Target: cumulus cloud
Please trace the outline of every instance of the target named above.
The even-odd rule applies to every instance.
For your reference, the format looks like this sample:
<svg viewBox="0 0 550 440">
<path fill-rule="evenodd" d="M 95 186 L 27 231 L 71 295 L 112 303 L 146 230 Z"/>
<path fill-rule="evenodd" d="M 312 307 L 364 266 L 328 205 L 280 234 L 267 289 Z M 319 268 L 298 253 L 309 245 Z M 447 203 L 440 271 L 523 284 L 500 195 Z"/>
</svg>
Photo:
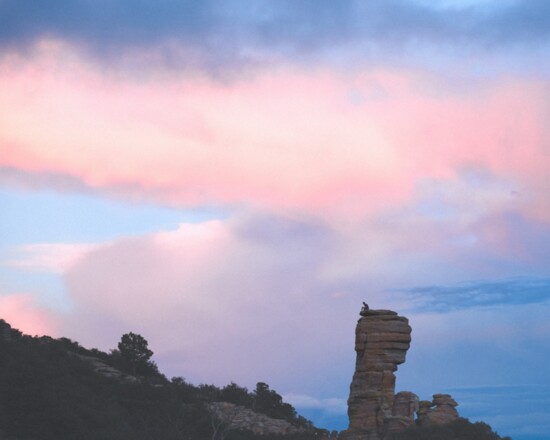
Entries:
<svg viewBox="0 0 550 440">
<path fill-rule="evenodd" d="M 290 388 L 286 362 L 293 360 L 292 377 L 303 377 L 298 370 L 309 378 L 299 386 L 312 391 L 332 373 L 334 388 L 346 388 L 348 378 L 341 375 L 341 368 L 351 368 L 353 354 L 348 344 L 354 321 L 344 317 L 355 316 L 361 300 L 366 299 L 374 306 L 403 308 L 408 300 L 393 298 L 384 291 L 384 285 L 391 283 L 396 272 L 393 256 L 399 250 L 405 251 L 406 243 L 385 242 L 389 235 L 379 236 L 380 231 L 363 229 L 352 234 L 313 219 L 305 220 L 255 213 L 226 220 L 182 225 L 176 230 L 116 240 L 90 249 L 64 271 L 63 276 L 73 307 L 70 315 L 62 319 L 64 333 L 87 344 L 99 344 L 105 349 L 114 346 L 116 336 L 130 330 L 145 333 L 157 351 L 159 363 L 171 373 L 184 375 L 196 381 L 217 380 L 222 383 L 232 380 L 246 383 L 266 377 L 275 384 L 283 383 Z M 420 264 L 413 264 L 414 253 L 408 261 L 407 276 L 417 279 L 427 275 Z M 223 364 L 205 361 L 223 356 Z M 317 365 L 326 365 L 321 371 Z"/>
<path fill-rule="evenodd" d="M 298 378 L 297 370 L 314 368 L 316 362 L 327 362 L 331 352 L 327 346 L 346 356 L 338 346 L 339 339 L 347 329 L 337 330 L 330 326 L 343 312 L 334 305 L 349 302 L 349 298 L 334 297 L 332 287 L 321 283 L 322 271 L 330 247 L 331 233 L 320 228 L 290 220 L 272 218 L 255 218 L 253 226 L 251 219 L 232 220 L 228 223 L 213 221 L 200 224 L 182 224 L 177 230 L 118 240 L 93 250 L 65 273 L 64 277 L 69 294 L 75 305 L 74 312 L 64 322 L 66 333 L 86 343 L 100 344 L 105 348 L 113 346 L 117 335 L 130 330 L 145 334 L 156 352 L 159 364 L 171 374 L 181 374 L 195 381 L 211 380 L 226 383 L 232 380 L 249 385 L 251 381 L 269 377 L 269 383 L 275 385 L 286 377 L 290 360 L 302 358 L 303 363 L 292 368 Z M 309 386 L 314 387 L 321 378 L 311 373 Z"/>
<path fill-rule="evenodd" d="M 428 397 L 444 387 L 478 384 L 513 383 L 523 377 L 518 365 L 538 365 L 545 360 L 549 341 L 548 301 L 541 301 L 536 279 L 499 280 L 484 283 L 485 298 L 496 297 L 491 307 L 471 307 L 471 290 L 459 291 L 457 297 L 445 291 L 446 285 L 422 306 L 415 291 L 388 289 L 396 285 L 419 285 L 435 278 L 442 279 L 465 276 L 450 265 L 456 251 L 453 239 L 446 241 L 436 217 L 408 234 L 401 223 L 337 225 L 314 218 L 281 216 L 252 211 L 223 220 L 179 224 L 177 229 L 112 240 L 87 249 L 69 264 L 49 264 L 51 270 L 60 270 L 72 306 L 71 313 L 50 315 L 60 334 L 106 350 L 115 347 L 120 335 L 131 330 L 147 337 L 159 366 L 168 375 L 180 375 L 195 383 L 211 381 L 220 385 L 233 381 L 251 387 L 258 381 L 266 381 L 306 415 L 333 426 L 344 426 L 344 404 L 354 365 L 353 332 L 361 300 L 367 300 L 374 308 L 392 308 L 409 317 L 414 331 L 407 363 L 399 368 L 398 389 L 411 389 Z M 509 301 L 513 292 L 523 290 L 534 300 L 526 305 Z M 48 247 L 35 247 L 31 258 L 39 262 L 53 252 Z M 547 373 L 541 368 L 531 375 L 532 381 L 545 381 Z M 439 241 L 437 246 L 418 248 L 418 242 Z M 60 246 L 55 251 L 71 256 L 72 248 Z M 410 216 L 401 220 L 410 227 Z M 476 402 L 469 396 L 460 402 Z M 507 369 L 499 368 L 506 361 Z"/>
<path fill-rule="evenodd" d="M 292 378 L 300 377 L 302 392 L 311 392 L 329 377 L 334 389 L 346 389 L 348 378 L 340 372 L 353 366 L 350 339 L 359 303 L 365 299 L 374 307 L 394 308 L 410 314 L 415 323 L 415 338 L 429 348 L 454 341 L 470 341 L 479 334 L 479 323 L 491 323 L 492 332 L 483 331 L 487 343 L 492 343 L 504 334 L 516 335 L 511 343 L 523 337 L 513 313 L 502 322 L 502 312 L 498 311 L 480 318 L 468 312 L 486 298 L 488 304 L 517 305 L 512 293 L 521 291 L 525 302 L 540 304 L 544 288 L 531 279 L 470 284 L 457 292 L 456 286 L 445 286 L 427 293 L 420 289 L 394 289 L 398 286 L 420 285 L 431 279 L 461 279 L 465 272 L 450 266 L 458 252 L 453 239 L 444 241 L 445 233 L 436 222 L 414 225 L 414 233 L 407 233 L 402 224 L 367 224 L 338 226 L 312 218 L 295 218 L 256 212 L 249 212 L 232 218 L 192 224 L 182 223 L 177 229 L 118 239 L 91 247 L 34 246 L 26 266 L 31 269 L 48 267 L 61 272 L 72 307 L 71 313 L 58 318 L 63 333 L 88 345 L 100 345 L 104 350 L 115 346 L 118 335 L 128 331 L 139 331 L 149 339 L 163 370 L 197 381 L 214 380 L 224 384 L 232 380 L 251 386 L 254 380 L 266 380 L 274 385 L 283 384 L 282 393 L 292 390 Z M 538 339 L 546 337 L 548 330 L 537 317 L 529 335 Z M 441 237 L 436 247 L 418 249 L 418 243 Z M 476 300 L 472 293 L 475 288 L 484 290 L 485 295 Z M 289 362 L 293 362 L 292 377 L 288 377 Z M 448 312 L 457 308 L 466 314 Z M 210 360 L 224 358 L 222 364 Z M 486 275 L 482 266 L 477 273 Z"/>
</svg>

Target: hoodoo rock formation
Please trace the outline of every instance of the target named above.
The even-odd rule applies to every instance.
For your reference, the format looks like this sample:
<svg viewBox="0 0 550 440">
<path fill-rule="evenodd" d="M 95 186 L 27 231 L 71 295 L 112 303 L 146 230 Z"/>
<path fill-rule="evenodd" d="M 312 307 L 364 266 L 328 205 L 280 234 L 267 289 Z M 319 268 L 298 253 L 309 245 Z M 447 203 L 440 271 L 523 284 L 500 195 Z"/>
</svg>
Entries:
<svg viewBox="0 0 550 440">
<path fill-rule="evenodd" d="M 386 429 L 386 425 L 393 415 L 395 387 L 395 373 L 398 365 L 403 363 L 411 340 L 411 329 L 406 318 L 398 316 L 396 312 L 385 310 L 364 310 L 356 328 L 355 349 L 357 353 L 355 373 L 350 387 L 350 395 L 348 401 L 349 428 L 343 435 L 346 440 L 378 440 L 383 438 Z"/>
<path fill-rule="evenodd" d="M 425 401 L 420 402 L 420 409 L 418 412 L 418 424 L 422 426 L 428 426 L 448 423 L 455 420 L 459 417 L 457 410 L 454 408 L 459 404 L 448 394 L 433 394 L 433 402 Z"/>
<path fill-rule="evenodd" d="M 349 428 L 338 437 L 343 440 L 382 440 L 390 434 L 397 432 L 418 422 L 426 425 L 447 423 L 457 418 L 458 414 L 454 408 L 458 404 L 448 395 L 434 395 L 434 402 L 424 401 L 420 402 L 416 394 L 406 391 L 395 394 L 395 386 L 397 366 L 405 362 L 406 353 L 409 348 L 411 340 L 411 328 L 406 317 L 398 316 L 396 312 L 387 310 L 370 310 L 365 304 L 356 328 L 355 349 L 357 354 L 355 370 L 350 387 L 350 395 L 348 401 Z M 414 419 L 418 413 L 418 420 Z"/>
</svg>

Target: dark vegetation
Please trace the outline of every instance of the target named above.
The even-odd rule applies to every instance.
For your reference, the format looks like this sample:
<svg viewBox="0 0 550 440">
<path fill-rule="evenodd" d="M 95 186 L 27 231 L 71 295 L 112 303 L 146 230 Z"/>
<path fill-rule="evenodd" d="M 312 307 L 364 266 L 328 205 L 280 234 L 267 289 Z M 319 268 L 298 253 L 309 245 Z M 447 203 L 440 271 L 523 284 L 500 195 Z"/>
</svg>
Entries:
<svg viewBox="0 0 550 440">
<path fill-rule="evenodd" d="M 287 439 L 292 440 L 315 438 L 318 432 L 309 421 L 298 415 L 293 407 L 283 401 L 281 396 L 264 383 L 258 383 L 255 390 L 251 392 L 233 383 L 221 388 L 213 385 L 193 385 L 180 378 L 167 379 L 150 359 L 152 353 L 143 337 L 130 333 L 122 337 L 117 349 L 107 353 L 94 349 L 88 350 L 68 338 L 31 337 L 9 327 L 0 319 L 0 440 L 126 440 L 216 439 L 234 440 L 255 439 L 259 437 L 243 432 L 220 430 L 213 439 L 213 420 L 207 406 L 210 402 L 225 401 L 244 406 L 274 418 L 283 419 L 296 426 L 307 428 L 308 434 L 280 437 L 261 437 L 265 440 Z M 95 357 L 127 374 L 126 378 L 138 377 L 132 381 L 108 378 L 94 371 L 90 362 L 78 355 Z"/>
<path fill-rule="evenodd" d="M 142 336 L 131 333 L 123 335 L 117 349 L 107 353 L 94 349 L 88 350 L 68 338 L 31 337 L 9 327 L 0 318 L 0 439 L 5 440 L 187 440 L 307 440 L 323 438 L 329 432 L 314 428 L 313 424 L 297 414 L 295 409 L 265 383 L 259 382 L 252 392 L 234 383 L 221 387 L 203 384 L 196 386 L 179 377 L 168 380 L 150 359 L 153 353 Z M 294 425 L 306 429 L 301 434 L 260 436 L 248 432 L 231 430 L 216 424 L 208 407 L 212 402 L 227 402 L 246 407 L 276 419 L 283 419 Z M 462 418 L 456 422 L 442 427 L 410 429 L 396 436 L 392 440 L 495 440 L 502 439 L 483 423 L 473 424 Z M 94 357 L 126 374 L 122 380 L 106 377 L 97 373 L 87 357 Z"/>
<path fill-rule="evenodd" d="M 455 421 L 444 425 L 425 427 L 413 427 L 394 435 L 390 440 L 511 440 L 510 437 L 501 437 L 491 429 L 491 427 L 485 423 L 481 422 L 472 423 L 464 418 L 460 418 Z"/>
</svg>

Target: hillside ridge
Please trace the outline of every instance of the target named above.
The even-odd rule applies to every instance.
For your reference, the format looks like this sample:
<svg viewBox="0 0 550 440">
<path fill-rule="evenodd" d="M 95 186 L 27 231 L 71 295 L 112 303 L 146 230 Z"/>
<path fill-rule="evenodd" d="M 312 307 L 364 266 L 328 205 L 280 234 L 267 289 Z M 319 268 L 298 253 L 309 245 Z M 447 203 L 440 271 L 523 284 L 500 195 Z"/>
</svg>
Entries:
<svg viewBox="0 0 550 440">
<path fill-rule="evenodd" d="M 355 377 L 350 390 L 350 414 L 357 416 L 358 425 L 350 420 L 350 429 L 339 433 L 318 428 L 297 413 L 295 409 L 265 383 L 259 381 L 252 392 L 234 383 L 221 387 L 205 384 L 193 385 L 180 376 L 168 380 L 150 359 L 152 352 L 140 335 L 126 334 L 135 336 L 135 357 L 126 358 L 120 347 L 108 353 L 95 349 L 86 349 L 68 338 L 34 337 L 24 334 L 0 318 L 0 440 L 50 440 L 69 439 L 92 440 L 269 440 L 376 439 L 384 426 L 383 440 L 497 440 L 501 439 L 488 425 L 456 417 L 449 422 L 421 426 L 411 416 L 411 408 L 421 417 L 422 410 L 432 411 L 432 403 L 416 406 L 410 392 L 393 395 L 393 382 L 388 372 L 404 359 L 404 354 L 396 354 L 405 348 L 408 323 L 393 313 L 372 313 L 368 315 L 383 322 L 392 335 L 389 339 L 378 330 L 372 331 L 372 322 L 361 317 L 356 334 L 356 350 L 362 353 L 358 368 L 378 366 Z M 453 403 L 451 396 L 435 395 L 439 406 Z M 366 408 L 374 408 L 380 418 L 358 414 Z M 386 430 L 393 422 L 406 420 L 407 424 L 396 430 Z M 355 406 L 353 399 L 361 399 L 370 396 L 365 407 L 361 402 Z M 360 423 L 375 421 L 374 430 Z M 388 414 L 389 402 L 381 398 L 391 396 L 392 409 Z M 378 391 L 372 385 L 382 378 Z M 362 362 L 366 354 L 371 358 Z M 370 331 L 365 337 L 364 328 Z"/>
</svg>

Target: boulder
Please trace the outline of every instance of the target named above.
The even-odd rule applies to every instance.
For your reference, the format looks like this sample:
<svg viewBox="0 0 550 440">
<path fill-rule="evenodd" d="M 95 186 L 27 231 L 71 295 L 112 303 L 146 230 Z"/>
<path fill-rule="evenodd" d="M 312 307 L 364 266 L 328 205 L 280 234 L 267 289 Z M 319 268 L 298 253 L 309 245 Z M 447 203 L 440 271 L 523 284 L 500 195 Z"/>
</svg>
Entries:
<svg viewBox="0 0 550 440">
<path fill-rule="evenodd" d="M 419 399 L 417 395 L 409 391 L 403 391 L 396 394 L 394 399 L 393 410 L 392 412 L 394 416 L 398 416 L 407 418 L 413 425 L 415 419 L 415 415 L 419 409 Z"/>
<path fill-rule="evenodd" d="M 448 423 L 458 419 L 459 415 L 455 407 L 458 406 L 457 402 L 448 394 L 433 394 L 433 402 L 426 402 L 422 407 L 422 401 L 418 413 L 418 424 L 421 426 L 427 426 L 440 425 Z"/>
</svg>

